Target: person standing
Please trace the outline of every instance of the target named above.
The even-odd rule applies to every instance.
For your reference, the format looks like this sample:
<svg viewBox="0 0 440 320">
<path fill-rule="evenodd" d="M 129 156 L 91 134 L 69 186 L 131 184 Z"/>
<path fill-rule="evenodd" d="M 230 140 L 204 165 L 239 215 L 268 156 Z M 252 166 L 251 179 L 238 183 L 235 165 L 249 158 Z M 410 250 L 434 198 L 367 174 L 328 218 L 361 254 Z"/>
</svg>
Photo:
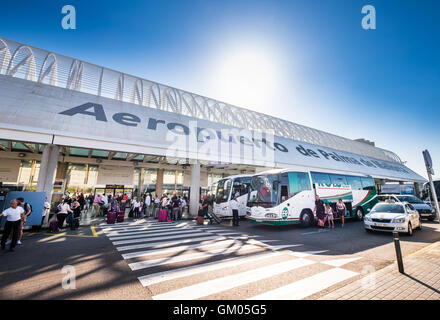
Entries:
<svg viewBox="0 0 440 320">
<path fill-rule="evenodd" d="M 157 219 L 158 218 L 158 214 L 160 202 L 160 199 L 156 193 L 154 200 L 154 204 L 153 211 L 154 219 Z"/>
<path fill-rule="evenodd" d="M 317 194 L 315 197 L 315 204 L 314 211 L 313 211 L 316 215 L 318 219 L 318 226 L 320 227 L 320 231 L 324 226 L 324 220 L 326 215 L 325 212 L 325 208 L 324 203 Z"/>
<path fill-rule="evenodd" d="M 179 219 L 181 219 L 183 215 L 184 209 L 186 205 L 186 202 L 184 198 L 185 197 L 179 196 L 180 202 L 181 202 L 179 210 Z"/>
<path fill-rule="evenodd" d="M 21 240 L 23 235 L 23 229 L 26 223 L 27 218 L 32 212 L 32 207 L 29 203 L 25 202 L 24 203 L 24 198 L 20 197 L 18 199 L 17 197 L 18 205 L 24 209 L 24 215 L 22 219 L 22 223 L 21 223 L 19 231 L 19 235 L 18 239 L 17 244 L 21 245 L 22 244 Z"/>
<path fill-rule="evenodd" d="M 145 197 L 145 213 L 148 218 L 150 215 L 151 198 L 151 196 L 148 192 Z"/>
<path fill-rule="evenodd" d="M 95 195 L 94 201 L 93 199 L 92 210 L 91 217 L 93 218 L 99 215 L 100 211 L 100 206 L 102 202 L 101 196 L 99 193 L 96 197 Z"/>
<path fill-rule="evenodd" d="M 11 252 L 15 251 L 15 247 L 18 240 L 19 233 L 21 224 L 24 219 L 24 209 L 18 205 L 18 200 L 12 200 L 10 204 L 10 208 L 7 209 L 0 214 L 0 218 L 3 216 L 7 218 L 1 240 L 1 249 L 4 250 L 6 246 L 6 241 L 12 230 L 12 240 L 10 244 L 10 250 Z"/>
<path fill-rule="evenodd" d="M 329 203 L 328 203 L 324 206 L 326 206 L 327 222 L 328 221 L 329 228 L 334 228 L 334 221 L 333 210 Z"/>
<path fill-rule="evenodd" d="M 230 207 L 232 211 L 232 218 L 233 226 L 239 226 L 239 205 L 237 200 L 238 196 L 238 194 L 235 194 L 233 198 L 229 202 Z"/>
<path fill-rule="evenodd" d="M 211 217 L 208 212 L 209 208 L 209 201 L 206 196 L 207 195 L 203 195 L 202 199 L 203 199 L 201 206 L 202 213 L 204 217 L 206 217 L 210 220 L 210 224 L 214 224 L 213 223 L 212 215 Z"/>
<path fill-rule="evenodd" d="M 42 215 L 42 218 L 41 225 L 45 224 L 44 223 L 45 217 L 49 215 L 50 209 L 50 204 L 47 199 L 47 196 L 45 199 Z"/>
<path fill-rule="evenodd" d="M 133 213 L 134 218 L 138 218 L 139 214 L 139 212 L 140 202 L 137 201 L 137 197 L 134 197 L 132 201 L 132 205 Z"/>
<path fill-rule="evenodd" d="M 72 213 L 72 211 L 70 208 L 70 206 L 66 200 L 61 204 L 60 209 L 60 210 L 57 214 L 58 227 L 59 229 L 63 229 L 64 222 L 68 214 L 68 213 Z"/>
<path fill-rule="evenodd" d="M 102 198 L 102 216 L 106 216 L 108 212 L 109 207 L 108 196 L 104 194 Z"/>
<path fill-rule="evenodd" d="M 80 211 L 84 210 L 85 205 L 86 201 L 83 193 L 81 193 L 78 198 L 78 201 L 81 207 L 80 209 L 82 210 Z"/>
<path fill-rule="evenodd" d="M 177 221 L 179 217 L 179 212 L 181 203 L 179 198 L 178 198 L 176 194 L 173 194 L 173 196 L 171 200 L 172 210 L 172 219 L 175 221 Z"/>
<path fill-rule="evenodd" d="M 343 199 L 339 198 L 337 203 L 336 206 L 337 211 L 338 215 L 339 216 L 341 217 L 342 227 L 344 227 L 345 218 L 346 210 L 347 212 L 346 206 L 342 200 Z"/>
<path fill-rule="evenodd" d="M 73 203 L 73 212 L 71 218 L 70 226 L 71 230 L 74 230 L 78 228 L 79 226 L 79 222 L 81 214 L 81 206 L 78 200 Z"/>
</svg>

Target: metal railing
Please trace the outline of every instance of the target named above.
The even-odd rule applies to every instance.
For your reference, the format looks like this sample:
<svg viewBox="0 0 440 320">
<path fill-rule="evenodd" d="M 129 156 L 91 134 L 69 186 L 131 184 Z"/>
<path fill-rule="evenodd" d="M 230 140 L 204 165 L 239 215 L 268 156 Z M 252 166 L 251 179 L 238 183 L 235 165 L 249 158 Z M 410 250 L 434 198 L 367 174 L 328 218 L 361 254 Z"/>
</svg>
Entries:
<svg viewBox="0 0 440 320">
<path fill-rule="evenodd" d="M 2 38 L 0 38 L 0 74 L 77 91 L 162 110 L 251 130 L 271 132 L 275 135 L 300 141 L 387 161 L 402 163 L 401 159 L 393 152 L 356 141 L 257 112 L 234 106 L 209 98 L 103 67 Z"/>
</svg>

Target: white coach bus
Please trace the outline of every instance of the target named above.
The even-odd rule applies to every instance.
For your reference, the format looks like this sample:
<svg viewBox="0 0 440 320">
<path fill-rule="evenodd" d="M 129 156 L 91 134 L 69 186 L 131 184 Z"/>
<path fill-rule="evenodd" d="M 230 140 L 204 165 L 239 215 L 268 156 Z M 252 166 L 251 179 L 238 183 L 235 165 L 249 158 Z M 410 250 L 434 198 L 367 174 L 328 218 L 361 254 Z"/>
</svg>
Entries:
<svg viewBox="0 0 440 320">
<path fill-rule="evenodd" d="M 377 203 L 377 193 L 374 181 L 370 176 L 356 173 L 349 173 L 331 170 L 299 169 L 280 169 L 263 172 L 252 176 L 249 191 L 247 206 L 247 217 L 250 221 L 262 224 L 275 225 L 300 224 L 305 227 L 315 224 L 315 218 L 313 214 L 315 195 L 319 195 L 323 202 L 328 203 L 335 209 L 336 202 L 342 198 L 347 207 L 346 218 L 355 218 L 362 220 L 364 215 Z"/>
<path fill-rule="evenodd" d="M 237 200 L 239 204 L 239 216 L 246 216 L 246 206 L 248 195 L 249 186 L 251 179 L 252 175 L 234 175 L 221 179 L 217 182 L 217 186 L 215 196 L 215 201 L 213 207 L 214 214 L 221 218 L 232 217 L 232 211 L 229 206 L 229 202 L 237 192 L 239 196 Z"/>
</svg>

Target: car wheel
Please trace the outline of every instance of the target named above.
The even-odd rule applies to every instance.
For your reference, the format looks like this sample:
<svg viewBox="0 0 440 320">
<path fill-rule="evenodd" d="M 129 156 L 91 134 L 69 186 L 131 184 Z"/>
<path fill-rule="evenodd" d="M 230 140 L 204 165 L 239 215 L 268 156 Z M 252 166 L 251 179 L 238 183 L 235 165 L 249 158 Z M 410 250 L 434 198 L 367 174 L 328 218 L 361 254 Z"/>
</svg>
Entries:
<svg viewBox="0 0 440 320">
<path fill-rule="evenodd" d="M 413 235 L 413 231 L 411 223 L 408 223 L 408 229 L 407 234 L 408 236 L 412 236 Z"/>
<path fill-rule="evenodd" d="M 310 227 L 312 226 L 314 221 L 314 215 L 308 212 L 302 212 L 300 220 L 302 228 L 303 227 Z"/>
<path fill-rule="evenodd" d="M 360 208 L 359 207 L 356 211 L 356 217 L 358 221 L 362 221 L 364 216 L 363 210 Z"/>
<path fill-rule="evenodd" d="M 417 229 L 418 230 L 422 230 L 422 222 L 420 217 L 419 220 L 419 225 Z"/>
</svg>

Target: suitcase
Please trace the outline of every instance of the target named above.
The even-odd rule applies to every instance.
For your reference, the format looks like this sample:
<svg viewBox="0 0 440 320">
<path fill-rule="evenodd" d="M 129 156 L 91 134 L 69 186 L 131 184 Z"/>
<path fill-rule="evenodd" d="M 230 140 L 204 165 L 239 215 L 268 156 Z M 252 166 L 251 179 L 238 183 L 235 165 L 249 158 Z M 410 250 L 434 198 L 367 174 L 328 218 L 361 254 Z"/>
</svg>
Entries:
<svg viewBox="0 0 440 320">
<path fill-rule="evenodd" d="M 107 224 L 115 224 L 116 220 L 116 212 L 108 212 L 107 217 Z"/>
<path fill-rule="evenodd" d="M 165 222 L 167 221 L 168 211 L 167 209 L 161 209 L 159 213 L 158 221 L 161 222 Z"/>
<path fill-rule="evenodd" d="M 80 221 L 79 217 L 77 218 L 73 218 L 71 221 L 71 230 L 75 230 L 79 228 L 79 219 Z"/>
<path fill-rule="evenodd" d="M 59 231 L 58 227 L 58 223 L 57 220 L 52 220 L 50 223 L 49 227 L 49 231 L 52 232 L 57 232 Z"/>
<path fill-rule="evenodd" d="M 197 219 L 197 224 L 199 225 L 203 225 L 204 223 L 204 217 L 202 216 L 198 216 Z"/>
<path fill-rule="evenodd" d="M 211 212 L 209 213 L 212 218 L 219 224 L 221 224 L 222 220 L 215 214 L 213 213 L 215 212 Z"/>
<path fill-rule="evenodd" d="M 125 211 L 121 211 L 119 213 L 118 211 L 117 219 L 118 224 L 119 222 L 123 222 L 125 217 Z"/>
</svg>

